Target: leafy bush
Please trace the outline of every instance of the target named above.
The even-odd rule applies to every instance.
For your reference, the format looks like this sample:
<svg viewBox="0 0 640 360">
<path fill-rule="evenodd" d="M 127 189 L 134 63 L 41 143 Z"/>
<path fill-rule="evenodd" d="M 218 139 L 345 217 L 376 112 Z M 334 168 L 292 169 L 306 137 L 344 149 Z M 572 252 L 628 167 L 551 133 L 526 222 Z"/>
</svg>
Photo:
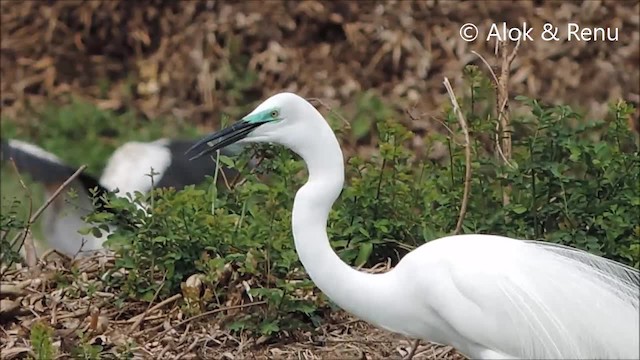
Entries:
<svg viewBox="0 0 640 360">
<path fill-rule="evenodd" d="M 22 210 L 20 201 L 15 199 L 5 207 L 0 214 L 0 264 L 9 266 L 20 261 L 21 256 L 18 250 L 22 246 L 24 239 L 24 230 L 28 228 L 27 224 L 28 220 L 24 215 Z"/>
<path fill-rule="evenodd" d="M 255 314 L 244 318 L 239 318 L 230 323 L 231 328 L 252 330 L 256 329 L 265 334 L 299 327 L 301 320 L 317 320 L 313 313 L 318 302 L 315 297 L 306 301 L 298 299 L 296 293 L 313 290 L 313 284 L 302 275 L 290 237 L 290 211 L 295 187 L 303 180 L 277 181 L 268 186 L 257 180 L 261 173 L 277 168 L 282 175 L 298 173 L 302 166 L 291 158 L 291 154 L 266 150 L 276 158 L 264 162 L 265 166 L 250 174 L 245 170 L 246 181 L 234 185 L 233 191 L 217 194 L 215 187 L 203 188 L 191 186 L 182 191 L 171 189 L 157 189 L 146 195 L 140 193 L 132 194 L 129 199 L 110 197 L 109 205 L 115 212 L 97 212 L 88 217 L 92 222 L 118 224 L 118 230 L 108 238 L 107 245 L 119 254 L 115 267 L 124 270 L 110 274 L 114 285 L 123 289 L 123 295 L 151 301 L 156 293 L 163 297 L 179 291 L 181 283 L 193 274 L 201 274 L 207 288 L 201 300 L 196 294 L 196 301 L 208 300 L 207 306 L 218 306 L 223 303 L 234 304 L 242 300 L 268 300 L 268 305 Z M 222 158 L 226 164 L 242 169 L 248 160 L 247 156 L 238 159 Z M 89 231 L 101 231 L 99 226 Z M 281 313 L 290 315 L 279 319 Z M 113 214 L 126 213 L 126 217 Z M 212 173 L 216 164 L 212 162 Z"/>
<path fill-rule="evenodd" d="M 517 236 L 529 238 L 539 238 L 576 247 L 620 261 L 638 266 L 639 256 L 640 228 L 638 221 L 640 214 L 640 157 L 633 135 L 626 125 L 626 119 L 634 110 L 622 102 L 612 107 L 613 120 L 609 123 L 600 122 L 586 123 L 567 106 L 543 107 L 535 100 L 521 99 L 531 107 L 534 123 L 531 134 L 517 141 L 518 159 L 514 166 L 502 169 L 506 174 L 507 181 L 517 190 L 513 192 L 514 202 L 505 209 L 509 222 L 493 228 L 509 234 L 508 227 Z M 590 137 L 596 130 L 601 132 L 601 140 L 593 141 Z M 569 128 L 566 124 L 574 121 L 579 124 L 576 128 Z M 532 119 L 521 119 L 528 124 Z"/>
<path fill-rule="evenodd" d="M 34 355 L 31 359 L 38 360 L 47 360 L 55 357 L 56 350 L 53 345 L 52 341 L 53 331 L 48 325 L 43 322 L 36 322 L 30 330 L 30 339 Z"/>
</svg>

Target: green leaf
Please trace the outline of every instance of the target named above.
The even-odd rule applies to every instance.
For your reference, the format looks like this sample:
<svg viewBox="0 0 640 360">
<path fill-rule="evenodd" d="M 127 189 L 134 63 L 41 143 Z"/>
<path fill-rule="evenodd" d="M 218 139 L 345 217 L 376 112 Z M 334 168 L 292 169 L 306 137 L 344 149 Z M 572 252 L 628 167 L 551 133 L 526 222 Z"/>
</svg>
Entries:
<svg viewBox="0 0 640 360">
<path fill-rule="evenodd" d="M 95 227 L 91 228 L 91 233 L 94 237 L 98 238 L 102 237 L 102 232 L 99 227 Z"/>
<path fill-rule="evenodd" d="M 517 205 L 513 207 L 512 210 L 514 212 L 517 214 L 522 214 L 526 212 L 527 210 L 527 208 L 523 206 L 519 205 Z"/>
<path fill-rule="evenodd" d="M 86 226 L 88 227 L 83 227 L 78 230 L 78 233 L 82 235 L 87 235 L 91 233 L 93 233 L 93 227 L 91 226 Z"/>
<path fill-rule="evenodd" d="M 298 312 L 299 311 L 308 315 L 311 314 L 317 310 L 315 306 L 314 306 L 310 303 L 303 301 L 296 301 L 295 304 L 295 308 Z"/>
<path fill-rule="evenodd" d="M 371 243 L 362 243 L 360 246 L 357 258 L 356 257 L 355 264 L 357 266 L 363 266 L 368 260 L 372 252 L 373 248 L 373 244 Z"/>
</svg>

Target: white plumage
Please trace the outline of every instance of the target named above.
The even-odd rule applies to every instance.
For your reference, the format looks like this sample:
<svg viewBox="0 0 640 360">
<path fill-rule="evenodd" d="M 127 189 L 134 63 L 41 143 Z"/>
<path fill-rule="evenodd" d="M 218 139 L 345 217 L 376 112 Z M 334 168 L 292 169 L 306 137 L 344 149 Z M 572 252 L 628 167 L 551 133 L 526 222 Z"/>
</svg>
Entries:
<svg viewBox="0 0 640 360">
<path fill-rule="evenodd" d="M 107 189 L 113 190 L 118 189 L 120 197 L 128 193 L 132 194 L 137 191 L 142 193 L 146 193 L 150 190 L 152 185 L 150 175 L 151 169 L 159 174 L 155 176 L 155 183 L 162 179 L 162 175 L 171 164 L 172 160 L 172 154 L 169 148 L 165 146 L 162 142 L 145 143 L 141 142 L 128 142 L 119 147 L 112 155 L 109 159 L 103 171 L 100 181 L 101 185 Z"/>
<path fill-rule="evenodd" d="M 309 103 L 295 94 L 283 93 L 270 97 L 244 118 L 230 127 L 206 137 L 190 149 L 195 158 L 237 142 L 270 142 L 284 145 L 302 157 L 309 172 L 308 182 L 296 192 L 292 216 L 293 238 L 301 261 L 312 280 L 331 300 L 350 313 L 379 327 L 411 337 L 453 346 L 469 357 L 483 359 L 636 359 L 640 357 L 640 317 L 638 300 L 640 281 L 638 270 L 576 249 L 540 242 L 520 240 L 490 235 L 462 235 L 445 237 L 425 244 L 406 255 L 395 268 L 385 274 L 370 274 L 357 271 L 343 262 L 331 248 L 326 231 L 327 218 L 332 205 L 341 192 L 344 181 L 344 159 L 337 139 L 322 115 Z"/>
</svg>

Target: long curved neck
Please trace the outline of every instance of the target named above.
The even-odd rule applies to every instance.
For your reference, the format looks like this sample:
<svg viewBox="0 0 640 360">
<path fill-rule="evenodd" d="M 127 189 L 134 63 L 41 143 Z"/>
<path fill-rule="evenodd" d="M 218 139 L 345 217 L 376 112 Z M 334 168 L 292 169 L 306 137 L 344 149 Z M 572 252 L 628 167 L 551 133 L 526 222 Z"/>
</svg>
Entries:
<svg viewBox="0 0 640 360">
<path fill-rule="evenodd" d="M 294 149 L 304 160 L 308 168 L 309 178 L 306 184 L 297 191 L 293 207 L 292 224 L 296 250 L 305 269 L 318 288 L 341 308 L 364 320 L 384 326 L 385 321 L 376 314 L 386 318 L 393 302 L 391 298 L 393 290 L 387 276 L 370 274 L 358 271 L 343 262 L 331 247 L 326 231 L 327 220 L 331 207 L 341 192 L 344 181 L 344 159 L 338 142 L 332 130 L 323 120 L 325 127 L 321 126 L 312 138 L 305 142 L 304 149 Z"/>
</svg>

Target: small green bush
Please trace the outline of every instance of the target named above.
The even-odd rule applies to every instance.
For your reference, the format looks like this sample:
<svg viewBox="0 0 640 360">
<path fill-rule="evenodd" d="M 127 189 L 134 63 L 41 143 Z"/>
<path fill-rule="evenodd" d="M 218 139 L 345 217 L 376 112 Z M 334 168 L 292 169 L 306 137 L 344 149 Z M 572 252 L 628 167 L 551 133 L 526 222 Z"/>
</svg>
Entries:
<svg viewBox="0 0 640 360">
<path fill-rule="evenodd" d="M 24 215 L 22 204 L 19 200 L 15 199 L 0 212 L 0 264 L 9 266 L 12 264 L 20 262 L 21 256 L 18 250 L 24 241 L 23 230 L 27 228 L 27 219 Z"/>
<path fill-rule="evenodd" d="M 182 191 L 171 189 L 157 189 L 146 195 L 135 193 L 129 199 L 110 197 L 108 206 L 127 216 L 118 216 L 110 212 L 95 212 L 88 219 L 96 223 L 118 225 L 118 230 L 109 237 L 107 245 L 119 255 L 115 266 L 127 275 L 119 276 L 120 272 L 111 273 L 111 278 L 116 286 L 122 288 L 125 296 L 151 301 L 157 291 L 162 298 L 178 291 L 181 283 L 191 274 L 203 274 L 207 288 L 212 296 L 210 306 L 231 301 L 234 296 L 268 300 L 268 305 L 255 316 L 236 319 L 229 325 L 236 329 L 258 330 L 265 334 L 299 327 L 297 320 L 316 320 L 314 316 L 317 300 L 303 301 L 294 295 L 301 290 L 311 291 L 314 285 L 302 276 L 290 236 L 290 214 L 294 191 L 304 178 L 293 176 L 302 168 L 288 153 L 266 150 L 276 158 L 264 162 L 266 168 L 259 168 L 251 174 L 244 170 L 246 180 L 234 187 L 233 191 L 217 194 L 215 187 L 203 188 L 189 187 Z M 289 181 L 279 179 L 268 187 L 257 179 L 265 171 L 271 172 L 275 167 L 282 174 L 292 175 Z M 239 168 L 238 162 L 247 163 L 247 156 L 235 160 L 224 158 L 223 163 Z M 247 294 L 244 287 L 238 288 L 244 282 L 252 287 Z M 101 231 L 100 226 L 89 231 Z M 281 319 L 281 313 L 290 314 Z M 212 173 L 216 167 L 212 160 Z M 140 208 L 147 204 L 146 212 Z"/>
<path fill-rule="evenodd" d="M 35 322 L 30 330 L 30 340 L 34 356 L 31 359 L 38 360 L 46 360 L 53 359 L 56 354 L 56 349 L 54 348 L 52 339 L 53 335 L 53 329 L 43 322 Z"/>
</svg>

